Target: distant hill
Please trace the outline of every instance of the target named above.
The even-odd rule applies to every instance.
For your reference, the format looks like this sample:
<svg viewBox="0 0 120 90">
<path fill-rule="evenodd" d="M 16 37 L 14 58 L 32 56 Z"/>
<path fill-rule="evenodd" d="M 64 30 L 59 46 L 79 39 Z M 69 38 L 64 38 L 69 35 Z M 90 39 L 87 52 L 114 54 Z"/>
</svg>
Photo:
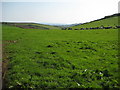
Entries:
<svg viewBox="0 0 120 90">
<path fill-rule="evenodd" d="M 74 29 L 83 28 L 87 28 L 98 27 L 105 26 L 103 27 L 108 27 L 113 26 L 111 27 L 118 26 L 118 18 L 120 18 L 120 13 L 116 13 L 118 14 L 114 14 L 112 15 L 106 16 L 103 18 L 92 21 L 78 25 L 70 27 L 70 28 Z"/>
<path fill-rule="evenodd" d="M 8 22 L 2 22 L 2 24 L 15 26 L 20 28 L 29 29 L 40 29 L 44 30 L 55 29 L 60 29 L 60 27 L 48 25 L 41 24 L 35 23 L 22 23 Z"/>
<path fill-rule="evenodd" d="M 63 28 L 72 27 L 73 26 L 80 25 L 82 23 L 77 23 L 75 24 L 66 24 L 54 25 L 55 26 Z"/>
</svg>

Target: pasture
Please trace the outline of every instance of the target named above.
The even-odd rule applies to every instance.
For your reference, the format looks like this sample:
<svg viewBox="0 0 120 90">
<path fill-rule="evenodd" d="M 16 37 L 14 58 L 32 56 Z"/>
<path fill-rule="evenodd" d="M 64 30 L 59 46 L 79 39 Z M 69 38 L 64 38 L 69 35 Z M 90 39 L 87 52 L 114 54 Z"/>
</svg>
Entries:
<svg viewBox="0 0 120 90">
<path fill-rule="evenodd" d="M 42 89 L 43 88 L 47 89 L 49 88 L 53 89 L 58 88 L 117 88 L 119 87 L 118 76 L 119 78 L 118 71 L 118 30 L 116 29 L 110 29 L 104 30 L 106 29 L 92 30 L 58 30 L 60 29 L 54 30 L 50 30 L 28 29 L 24 29 L 13 26 L 5 25 L 3 25 L 3 45 L 5 57 L 4 55 L 3 60 L 3 65 L 7 61 L 7 67 L 4 72 L 6 72 L 2 75 L 6 77 L 4 77 L 5 86 L 3 87 L 15 89 L 16 88 L 38 88 Z"/>
</svg>

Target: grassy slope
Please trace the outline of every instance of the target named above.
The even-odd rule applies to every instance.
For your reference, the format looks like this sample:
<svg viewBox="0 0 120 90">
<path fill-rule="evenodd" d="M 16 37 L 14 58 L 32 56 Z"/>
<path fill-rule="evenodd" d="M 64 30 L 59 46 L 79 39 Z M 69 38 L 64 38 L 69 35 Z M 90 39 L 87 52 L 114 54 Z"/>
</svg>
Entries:
<svg viewBox="0 0 120 90">
<path fill-rule="evenodd" d="M 76 26 L 71 27 L 74 28 L 87 28 L 96 27 L 100 27 L 102 25 L 106 27 L 109 26 L 114 26 L 118 25 L 118 19 L 120 16 L 118 17 L 119 16 L 115 16 L 101 20 L 95 21 L 88 23 Z"/>
<path fill-rule="evenodd" d="M 30 25 L 42 27 L 52 29 L 59 29 L 61 28 L 49 25 L 40 24 L 34 23 L 14 23 L 12 24 L 21 25 Z"/>
<path fill-rule="evenodd" d="M 40 24 L 36 24 L 34 25 L 46 27 L 52 29 L 59 29 L 61 28 L 49 25 Z"/>
<path fill-rule="evenodd" d="M 61 29 L 59 27 L 55 27 L 50 25 L 39 24 L 35 23 L 30 23 L 32 24 L 25 24 L 28 25 L 33 25 L 45 27 L 51 29 Z"/>
<path fill-rule="evenodd" d="M 108 87 L 118 87 L 117 74 L 117 70 L 118 66 L 117 61 L 118 56 L 117 55 L 117 49 L 118 31 L 117 29 L 105 30 L 93 30 L 79 31 L 81 30 L 76 31 L 50 30 L 35 30 L 21 29 L 16 27 L 8 26 L 3 25 L 3 44 L 7 44 L 6 48 L 6 52 L 9 56 L 8 58 L 10 62 L 9 63 L 8 72 L 6 77 L 7 79 L 6 87 L 13 88 L 21 88 L 19 87 L 26 88 L 61 88 L 59 87 L 68 88 L 73 87 L 84 88 L 91 87 L 95 88 Z"/>
</svg>

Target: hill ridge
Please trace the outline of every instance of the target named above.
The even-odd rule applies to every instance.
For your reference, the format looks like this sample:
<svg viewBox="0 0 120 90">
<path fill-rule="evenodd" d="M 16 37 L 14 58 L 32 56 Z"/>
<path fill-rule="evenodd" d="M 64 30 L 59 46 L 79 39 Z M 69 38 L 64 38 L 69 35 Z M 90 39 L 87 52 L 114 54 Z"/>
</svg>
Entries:
<svg viewBox="0 0 120 90">
<path fill-rule="evenodd" d="M 67 28 L 62 28 L 62 30 L 82 30 L 95 29 L 115 29 L 120 28 L 120 26 L 118 22 L 118 18 L 120 17 L 120 13 L 116 13 L 116 14 L 111 15 L 103 17 L 103 18 L 95 20 L 88 22 L 78 25 Z"/>
<path fill-rule="evenodd" d="M 106 16 L 102 18 L 95 20 L 83 23 L 79 24 L 81 25 L 93 22 L 105 19 L 117 16 L 120 16 L 120 13 L 116 13 L 116 14 Z M 74 25 L 77 26 L 79 25 Z"/>
</svg>

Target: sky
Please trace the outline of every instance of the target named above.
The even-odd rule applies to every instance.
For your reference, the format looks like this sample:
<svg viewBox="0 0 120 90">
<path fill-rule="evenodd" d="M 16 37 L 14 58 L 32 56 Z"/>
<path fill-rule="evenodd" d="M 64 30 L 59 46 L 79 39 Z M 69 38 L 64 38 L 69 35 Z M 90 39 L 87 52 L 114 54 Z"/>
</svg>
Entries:
<svg viewBox="0 0 120 90">
<path fill-rule="evenodd" d="M 2 21 L 5 22 L 11 21 L 12 22 L 31 22 L 42 23 L 65 24 L 83 23 L 91 21 L 102 18 L 105 16 L 110 15 L 117 13 L 118 13 L 118 4 L 119 0 L 19 0 L 2 0 Z"/>
</svg>

